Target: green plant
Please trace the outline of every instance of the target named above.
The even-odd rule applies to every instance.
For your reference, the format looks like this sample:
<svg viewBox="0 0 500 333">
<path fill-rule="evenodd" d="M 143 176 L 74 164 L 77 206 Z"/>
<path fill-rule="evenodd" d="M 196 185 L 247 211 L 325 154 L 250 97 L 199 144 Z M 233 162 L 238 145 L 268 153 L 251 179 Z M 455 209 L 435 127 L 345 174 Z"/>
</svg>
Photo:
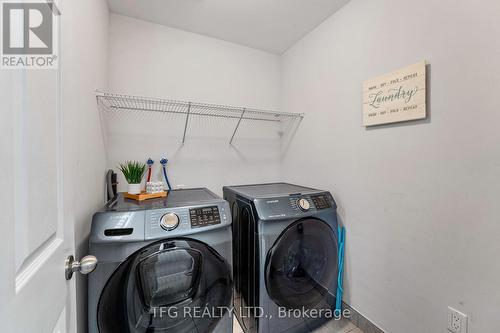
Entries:
<svg viewBox="0 0 500 333">
<path fill-rule="evenodd" d="M 129 161 L 119 165 L 119 168 L 123 174 L 129 184 L 137 184 L 141 183 L 142 177 L 146 170 L 146 164 L 140 162 L 134 161 Z"/>
</svg>

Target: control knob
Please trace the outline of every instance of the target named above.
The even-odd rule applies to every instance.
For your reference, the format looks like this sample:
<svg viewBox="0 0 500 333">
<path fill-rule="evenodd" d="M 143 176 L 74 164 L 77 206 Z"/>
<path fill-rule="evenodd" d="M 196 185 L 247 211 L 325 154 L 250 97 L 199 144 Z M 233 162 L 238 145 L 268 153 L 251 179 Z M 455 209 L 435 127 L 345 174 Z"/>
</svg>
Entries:
<svg viewBox="0 0 500 333">
<path fill-rule="evenodd" d="M 174 230 L 179 224 L 179 217 L 175 213 L 169 212 L 171 213 L 167 213 L 161 217 L 160 222 L 160 226 L 164 229 L 168 231 Z"/>
<path fill-rule="evenodd" d="M 310 204 L 308 200 L 303 198 L 302 198 L 297 201 L 297 204 L 301 211 L 308 211 L 310 208 Z"/>
</svg>

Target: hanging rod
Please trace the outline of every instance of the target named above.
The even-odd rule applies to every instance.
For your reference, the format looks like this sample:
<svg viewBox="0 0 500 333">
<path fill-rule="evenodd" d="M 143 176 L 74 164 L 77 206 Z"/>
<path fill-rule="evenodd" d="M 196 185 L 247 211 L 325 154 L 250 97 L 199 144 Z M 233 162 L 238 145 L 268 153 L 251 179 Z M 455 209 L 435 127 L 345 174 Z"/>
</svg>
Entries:
<svg viewBox="0 0 500 333">
<path fill-rule="evenodd" d="M 96 91 L 96 97 L 99 104 L 104 106 L 107 111 L 123 111 L 130 110 L 143 112 L 166 113 L 184 115 L 186 116 L 182 141 L 184 144 L 189 119 L 191 116 L 214 117 L 232 119 L 238 120 L 230 140 L 231 144 L 242 121 L 252 121 L 279 122 L 291 121 L 303 118 L 304 114 L 273 111 L 253 108 L 241 107 L 174 100 L 112 93 L 100 91 Z"/>
</svg>

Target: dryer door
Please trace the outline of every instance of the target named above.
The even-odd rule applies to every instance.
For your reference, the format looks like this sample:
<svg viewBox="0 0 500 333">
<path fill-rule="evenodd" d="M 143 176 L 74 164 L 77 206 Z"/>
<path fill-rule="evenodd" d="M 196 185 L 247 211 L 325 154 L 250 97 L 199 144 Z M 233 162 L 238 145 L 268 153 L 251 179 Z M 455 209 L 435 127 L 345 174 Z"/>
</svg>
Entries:
<svg viewBox="0 0 500 333">
<path fill-rule="evenodd" d="M 335 303 L 335 297 L 338 267 L 338 248 L 336 235 L 327 223 L 318 219 L 308 218 L 294 222 L 288 226 L 278 238 L 267 254 L 265 276 L 268 295 L 278 306 L 288 309 L 332 308 Z"/>
<path fill-rule="evenodd" d="M 108 281 L 102 292 L 98 307 L 97 318 L 100 333 L 128 332 L 138 333 L 149 332 L 211 332 L 224 315 L 231 304 L 231 278 L 229 264 L 216 251 L 204 243 L 191 239 L 179 238 L 152 243 L 133 254 L 117 268 Z"/>
</svg>

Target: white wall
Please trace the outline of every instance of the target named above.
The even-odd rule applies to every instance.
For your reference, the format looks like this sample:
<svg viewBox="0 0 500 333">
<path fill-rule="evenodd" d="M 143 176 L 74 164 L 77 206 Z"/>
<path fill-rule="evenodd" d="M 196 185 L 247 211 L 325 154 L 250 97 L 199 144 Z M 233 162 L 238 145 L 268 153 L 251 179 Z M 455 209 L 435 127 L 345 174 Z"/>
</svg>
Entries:
<svg viewBox="0 0 500 333">
<path fill-rule="evenodd" d="M 73 219 L 75 236 L 76 258 L 81 258 L 87 254 L 91 217 L 94 211 L 102 206 L 104 197 L 104 176 L 106 161 L 99 122 L 94 89 L 98 88 L 105 89 L 107 85 L 107 69 L 108 25 L 109 15 L 106 2 L 99 0 L 73 1 L 65 0 L 61 9 L 62 15 L 62 45 L 61 60 L 63 99 L 65 173 L 65 219 Z M 76 275 L 77 291 L 77 323 L 79 332 L 86 332 L 87 320 L 86 312 L 87 285 L 85 277 Z"/>
<path fill-rule="evenodd" d="M 289 181 L 331 190 L 338 203 L 340 218 L 347 228 L 346 301 L 389 333 L 446 333 L 446 308 L 450 305 L 470 315 L 470 333 L 496 332 L 500 324 L 500 259 L 500 226 L 498 214 L 500 195 L 500 140 L 498 102 L 500 82 L 500 3 L 496 0 L 470 1 L 353 0 L 283 55 L 283 111 L 306 112 L 306 116 L 283 163 L 283 173 Z M 429 120 L 365 129 L 362 125 L 362 81 L 417 62 L 424 59 L 429 61 Z"/>
<path fill-rule="evenodd" d="M 279 104 L 280 72 L 280 58 L 276 55 L 211 38 L 114 14 L 110 15 L 109 88 L 112 92 L 219 104 L 276 109 Z M 245 122 L 237 135 L 233 146 L 227 144 L 237 120 L 227 121 L 214 119 L 202 121 L 192 116 L 188 126 L 186 143 L 181 145 L 185 116 L 146 116 L 137 115 L 113 116 L 107 119 L 108 129 L 107 149 L 109 158 L 108 167 L 116 169 L 117 163 L 132 159 L 144 161 L 150 156 L 159 164 L 160 157 L 168 157 L 171 181 L 174 186 L 206 186 L 220 194 L 223 184 L 270 181 L 278 178 L 280 142 L 277 138 L 277 129 L 272 126 Z M 119 172 L 120 189 L 125 190 L 125 181 Z M 154 176 L 161 180 L 161 173 L 156 169 Z"/>
</svg>

